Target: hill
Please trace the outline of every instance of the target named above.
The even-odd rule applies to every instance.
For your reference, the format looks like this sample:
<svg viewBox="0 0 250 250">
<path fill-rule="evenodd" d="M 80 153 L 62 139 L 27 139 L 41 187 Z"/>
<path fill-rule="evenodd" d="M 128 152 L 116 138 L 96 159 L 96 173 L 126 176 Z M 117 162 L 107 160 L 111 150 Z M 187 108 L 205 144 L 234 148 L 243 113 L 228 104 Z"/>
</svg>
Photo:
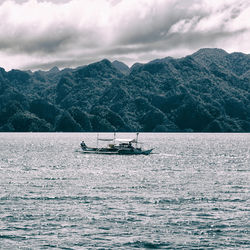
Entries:
<svg viewBox="0 0 250 250">
<path fill-rule="evenodd" d="M 112 63 L 106 59 L 92 64 L 72 69 L 59 70 L 55 67 L 49 71 L 37 71 L 33 73 L 29 71 L 13 70 L 7 72 L 0 67 L 0 131 L 122 131 L 167 132 L 181 132 L 185 131 L 204 132 L 250 132 L 250 55 L 239 53 L 229 53 L 220 49 L 202 49 L 193 54 L 179 59 L 169 57 L 155 60 L 145 64 L 136 63 L 130 69 L 123 63 L 116 61 Z"/>
</svg>

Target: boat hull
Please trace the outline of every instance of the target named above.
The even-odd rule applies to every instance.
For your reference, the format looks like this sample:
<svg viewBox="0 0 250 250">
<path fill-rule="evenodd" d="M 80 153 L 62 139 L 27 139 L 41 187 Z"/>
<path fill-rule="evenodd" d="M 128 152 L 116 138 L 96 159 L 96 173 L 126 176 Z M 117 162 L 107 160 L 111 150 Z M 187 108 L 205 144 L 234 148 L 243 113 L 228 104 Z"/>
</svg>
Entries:
<svg viewBox="0 0 250 250">
<path fill-rule="evenodd" d="M 149 155 L 152 151 L 153 149 L 148 150 L 134 149 L 116 149 L 98 148 L 82 148 L 84 154 L 98 154 L 115 155 Z"/>
</svg>

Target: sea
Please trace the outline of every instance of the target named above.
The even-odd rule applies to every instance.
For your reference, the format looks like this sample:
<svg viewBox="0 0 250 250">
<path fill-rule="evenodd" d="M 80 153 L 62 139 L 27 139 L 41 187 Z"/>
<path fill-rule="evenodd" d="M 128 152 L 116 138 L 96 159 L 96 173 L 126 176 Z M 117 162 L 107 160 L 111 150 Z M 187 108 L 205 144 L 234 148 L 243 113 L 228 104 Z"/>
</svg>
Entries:
<svg viewBox="0 0 250 250">
<path fill-rule="evenodd" d="M 224 134 L 196 133 L 140 133 L 139 139 L 143 148 L 154 148 L 153 154 L 147 156 L 141 155 L 88 155 L 82 153 L 80 146 L 82 139 L 88 146 L 96 146 L 97 133 L 0 133 L 0 249 L 250 249 L 250 133 L 239 134 L 229 133 Z M 115 137 L 126 138 L 135 138 L 135 134 L 120 133 Z M 100 133 L 99 138 L 114 138 L 112 133 Z"/>
</svg>

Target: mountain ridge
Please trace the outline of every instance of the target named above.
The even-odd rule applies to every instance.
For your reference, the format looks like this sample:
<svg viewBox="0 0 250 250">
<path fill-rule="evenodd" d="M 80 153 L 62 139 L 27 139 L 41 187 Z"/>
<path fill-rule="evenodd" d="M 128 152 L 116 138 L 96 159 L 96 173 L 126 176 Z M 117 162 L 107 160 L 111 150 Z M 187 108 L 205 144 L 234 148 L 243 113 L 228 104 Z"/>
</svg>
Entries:
<svg viewBox="0 0 250 250">
<path fill-rule="evenodd" d="M 143 64 L 137 63 L 130 67 L 119 61 L 110 62 L 107 58 L 98 62 L 72 69 L 68 68 L 60 70 L 55 66 L 48 71 L 37 71 L 33 72 L 17 70 L 6 71 L 0 67 L 0 131 L 12 131 L 16 132 L 35 131 L 65 131 L 110 132 L 114 131 L 127 132 L 133 131 L 150 132 L 250 132 L 250 55 L 242 53 L 228 53 L 221 49 L 209 49 L 205 48 L 185 57 L 175 59 L 171 57 L 159 59 Z"/>
</svg>

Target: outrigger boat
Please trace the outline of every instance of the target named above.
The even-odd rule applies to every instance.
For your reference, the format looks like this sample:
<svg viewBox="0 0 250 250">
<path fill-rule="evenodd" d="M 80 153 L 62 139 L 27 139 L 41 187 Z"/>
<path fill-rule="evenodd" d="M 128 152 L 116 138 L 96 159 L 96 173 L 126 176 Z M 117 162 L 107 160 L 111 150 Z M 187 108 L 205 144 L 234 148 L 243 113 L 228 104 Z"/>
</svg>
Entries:
<svg viewBox="0 0 250 250">
<path fill-rule="evenodd" d="M 97 133 L 97 146 L 95 147 L 88 147 L 83 140 L 80 145 L 83 151 L 83 153 L 92 154 L 109 154 L 116 155 L 114 154 L 123 155 L 149 155 L 152 151 L 153 149 L 144 150 L 141 148 L 137 146 L 138 142 L 138 137 L 139 133 L 137 133 L 136 139 L 116 139 L 115 135 L 116 135 L 114 132 L 114 138 L 112 139 L 99 138 L 99 136 Z M 100 141 L 110 142 L 109 143 L 106 147 L 98 147 L 98 142 Z"/>
</svg>

